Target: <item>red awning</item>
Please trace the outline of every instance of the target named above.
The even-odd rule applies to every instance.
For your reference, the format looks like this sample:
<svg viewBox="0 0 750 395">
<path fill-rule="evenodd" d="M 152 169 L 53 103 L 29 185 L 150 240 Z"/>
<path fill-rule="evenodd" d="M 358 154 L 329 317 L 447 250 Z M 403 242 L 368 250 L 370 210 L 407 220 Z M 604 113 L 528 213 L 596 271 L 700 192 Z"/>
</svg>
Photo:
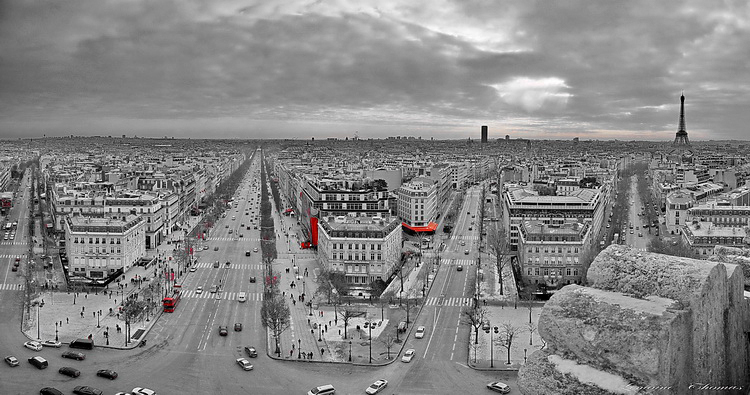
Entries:
<svg viewBox="0 0 750 395">
<path fill-rule="evenodd" d="M 409 229 L 410 230 L 416 232 L 433 232 L 437 229 L 438 225 L 437 223 L 431 222 L 426 226 L 418 227 L 414 227 L 410 226 L 405 223 L 402 222 L 402 226 Z"/>
<path fill-rule="evenodd" d="M 289 213 L 293 211 L 293 209 L 291 208 L 289 208 L 284 211 L 287 213 Z"/>
</svg>

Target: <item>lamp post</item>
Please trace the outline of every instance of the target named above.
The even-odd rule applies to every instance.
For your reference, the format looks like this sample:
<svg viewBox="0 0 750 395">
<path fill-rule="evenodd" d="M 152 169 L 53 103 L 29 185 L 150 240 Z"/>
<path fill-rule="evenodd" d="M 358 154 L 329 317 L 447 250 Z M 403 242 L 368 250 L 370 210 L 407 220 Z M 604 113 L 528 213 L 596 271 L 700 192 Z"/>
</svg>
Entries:
<svg viewBox="0 0 750 395">
<path fill-rule="evenodd" d="M 499 328 L 496 325 L 490 332 L 490 340 L 491 360 L 491 368 L 494 368 L 494 344 L 492 338 L 492 333 L 494 330 L 494 333 L 498 333 Z"/>
<path fill-rule="evenodd" d="M 58 336 L 58 322 L 55 322 L 55 328 L 56 326 L 55 332 L 56 336 L 55 337 L 55 341 L 59 341 Z"/>
<path fill-rule="evenodd" d="M 350 348 L 349 353 L 349 357 L 348 361 L 351 362 L 352 360 L 352 342 L 350 339 L 349 344 Z"/>
<path fill-rule="evenodd" d="M 298 338 L 298 359 L 301 359 L 301 339 Z"/>
<path fill-rule="evenodd" d="M 524 365 L 526 364 L 527 356 L 526 357 L 527 351 L 526 347 L 524 350 Z"/>
<path fill-rule="evenodd" d="M 37 303 L 37 339 L 40 340 L 40 308 L 42 307 L 41 303 Z"/>
<path fill-rule="evenodd" d="M 318 341 L 322 341 L 322 325 L 320 324 L 318 325 L 319 333 L 319 337 Z"/>
<path fill-rule="evenodd" d="M 100 322 L 101 310 L 97 311 L 97 328 L 100 328 Z"/>
<path fill-rule="evenodd" d="M 312 310 L 312 301 L 310 301 L 309 304 L 310 309 L 309 316 L 312 316 L 313 315 Z"/>
<path fill-rule="evenodd" d="M 372 363 L 372 328 L 373 324 L 371 321 L 369 324 L 369 363 Z"/>
</svg>

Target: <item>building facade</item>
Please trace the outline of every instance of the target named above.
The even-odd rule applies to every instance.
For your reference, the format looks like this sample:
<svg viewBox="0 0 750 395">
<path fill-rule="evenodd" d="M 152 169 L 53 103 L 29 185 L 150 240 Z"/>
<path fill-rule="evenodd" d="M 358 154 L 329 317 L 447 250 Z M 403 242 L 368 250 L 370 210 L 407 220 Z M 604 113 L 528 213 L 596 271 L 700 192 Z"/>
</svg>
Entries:
<svg viewBox="0 0 750 395">
<path fill-rule="evenodd" d="M 418 178 L 402 185 L 397 191 L 397 210 L 399 218 L 401 218 L 405 230 L 413 232 L 434 232 L 437 225 L 436 221 L 438 196 L 437 184 L 434 180 L 427 178 Z"/>
<path fill-rule="evenodd" d="M 145 243 L 146 226 L 142 217 L 130 214 L 126 216 L 124 220 L 115 219 L 78 216 L 68 216 L 65 220 L 65 232 L 66 246 L 69 262 L 68 274 L 72 277 L 81 277 L 91 279 L 104 279 L 114 274 L 119 270 L 126 271 L 145 255 L 146 248 Z"/>
</svg>

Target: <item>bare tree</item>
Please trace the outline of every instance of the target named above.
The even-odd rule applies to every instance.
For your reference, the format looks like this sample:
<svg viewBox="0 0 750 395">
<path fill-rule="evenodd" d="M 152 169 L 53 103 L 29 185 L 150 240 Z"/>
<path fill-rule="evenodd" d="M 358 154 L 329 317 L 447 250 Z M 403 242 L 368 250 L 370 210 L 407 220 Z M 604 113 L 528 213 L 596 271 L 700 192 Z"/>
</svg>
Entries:
<svg viewBox="0 0 750 395">
<path fill-rule="evenodd" d="M 342 311 L 338 312 L 338 318 L 339 316 L 342 320 L 344 324 L 344 339 L 348 338 L 347 330 L 349 321 L 353 318 L 360 315 L 362 313 L 348 309 L 343 309 Z"/>
<path fill-rule="evenodd" d="M 398 295 L 399 297 L 399 306 L 401 306 L 401 301 L 402 295 L 404 291 L 403 282 L 405 276 L 404 267 L 406 262 L 408 258 L 408 255 L 402 253 L 401 259 L 399 263 L 397 264 L 396 273 L 400 281 L 400 290 Z"/>
<path fill-rule="evenodd" d="M 513 342 L 515 338 L 522 330 L 521 328 L 517 327 L 512 324 L 508 322 L 501 325 L 499 336 L 498 334 L 497 344 L 507 350 L 507 364 L 510 365 L 511 363 L 511 349 Z"/>
<path fill-rule="evenodd" d="M 327 298 L 328 304 L 332 304 L 332 300 L 337 294 L 342 295 L 346 293 L 347 287 L 345 276 L 345 274 L 325 268 L 318 277 L 318 287 L 315 294 Z"/>
<path fill-rule="evenodd" d="M 511 248 L 510 241 L 503 226 L 494 226 L 490 235 L 488 242 L 490 249 L 495 256 L 496 260 L 495 264 L 497 269 L 498 277 L 498 281 L 500 285 L 500 294 L 504 294 L 503 270 L 511 264 Z"/>
<path fill-rule="evenodd" d="M 384 307 L 390 303 L 392 299 L 393 295 L 393 291 L 387 291 L 389 292 L 382 293 L 378 299 L 378 304 L 381 309 L 381 321 L 384 320 Z"/>
<path fill-rule="evenodd" d="M 476 363 L 477 361 L 477 355 L 479 347 L 479 345 L 477 341 L 473 342 L 470 341 L 469 344 L 470 349 L 473 351 L 474 357 L 473 363 Z M 477 339 L 475 335 L 475 340 Z"/>
<path fill-rule="evenodd" d="M 527 323 L 527 328 L 529 332 L 529 344 L 530 346 L 533 345 L 533 333 L 537 331 L 537 325 L 532 322 L 528 322 L 530 323 Z"/>
<path fill-rule="evenodd" d="M 379 341 L 383 344 L 387 351 L 387 359 L 390 359 L 390 351 L 396 342 L 396 336 L 395 336 L 391 333 L 386 333 L 388 334 L 384 334 L 379 337 Z"/>
<path fill-rule="evenodd" d="M 465 323 L 473 327 L 474 331 L 474 338 L 476 343 L 478 343 L 478 332 L 481 327 L 486 320 L 487 315 L 487 311 L 484 307 L 480 306 L 474 306 L 464 310 L 462 316 Z"/>
<path fill-rule="evenodd" d="M 264 298 L 261 309 L 261 321 L 263 326 L 271 330 L 272 334 L 275 339 L 276 348 L 275 352 L 279 358 L 281 354 L 280 343 L 280 335 L 291 326 L 290 310 L 286 302 L 279 292 L 277 287 L 272 286 L 267 288 L 264 294 Z"/>
<path fill-rule="evenodd" d="M 414 299 L 406 298 L 405 300 L 405 304 L 401 305 L 400 308 L 406 312 L 406 320 L 407 326 L 410 322 L 410 315 L 411 311 L 417 307 L 419 305 L 420 299 Z"/>
</svg>

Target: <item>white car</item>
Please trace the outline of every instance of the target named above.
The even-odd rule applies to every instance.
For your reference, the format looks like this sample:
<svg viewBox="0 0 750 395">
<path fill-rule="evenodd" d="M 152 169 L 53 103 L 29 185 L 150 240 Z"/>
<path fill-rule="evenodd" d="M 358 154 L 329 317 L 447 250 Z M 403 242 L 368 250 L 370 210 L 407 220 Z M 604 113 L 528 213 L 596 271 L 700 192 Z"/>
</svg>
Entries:
<svg viewBox="0 0 750 395">
<path fill-rule="evenodd" d="M 500 382 L 492 382 L 488 384 L 487 383 L 487 388 L 493 391 L 498 392 L 503 394 L 507 394 L 510 393 L 511 389 L 507 384 Z"/>
<path fill-rule="evenodd" d="M 425 327 L 423 326 L 419 326 L 416 331 L 415 336 L 415 338 L 420 339 L 424 337 L 425 333 Z"/>
<path fill-rule="evenodd" d="M 378 380 L 372 384 L 365 390 L 366 394 L 367 394 L 371 395 L 376 394 L 382 390 L 387 386 L 388 382 L 384 379 L 379 379 L 381 380 Z"/>
<path fill-rule="evenodd" d="M 406 363 L 411 362 L 415 354 L 415 349 L 408 349 L 404 354 L 401 360 L 401 361 Z"/>
<path fill-rule="evenodd" d="M 203 289 L 200 285 L 198 288 L 197 286 L 196 293 L 197 294 L 202 294 L 203 290 Z"/>
<path fill-rule="evenodd" d="M 188 270 L 191 272 L 196 272 L 197 269 L 194 267 L 192 267 Z"/>
<path fill-rule="evenodd" d="M 60 348 L 62 345 L 62 343 L 58 341 L 51 340 L 47 340 L 42 343 L 43 346 L 50 347 Z"/>
<path fill-rule="evenodd" d="M 156 395 L 156 392 L 150 389 L 146 388 L 136 387 L 131 391 L 133 395 Z"/>
<path fill-rule="evenodd" d="M 236 361 L 238 365 L 239 365 L 244 369 L 242 370 L 248 371 L 253 369 L 253 366 L 247 359 L 243 358 L 238 358 Z"/>
<path fill-rule="evenodd" d="M 42 344 L 36 341 L 28 341 L 24 343 L 24 346 L 29 349 L 36 351 L 41 351 L 43 348 Z"/>
</svg>

